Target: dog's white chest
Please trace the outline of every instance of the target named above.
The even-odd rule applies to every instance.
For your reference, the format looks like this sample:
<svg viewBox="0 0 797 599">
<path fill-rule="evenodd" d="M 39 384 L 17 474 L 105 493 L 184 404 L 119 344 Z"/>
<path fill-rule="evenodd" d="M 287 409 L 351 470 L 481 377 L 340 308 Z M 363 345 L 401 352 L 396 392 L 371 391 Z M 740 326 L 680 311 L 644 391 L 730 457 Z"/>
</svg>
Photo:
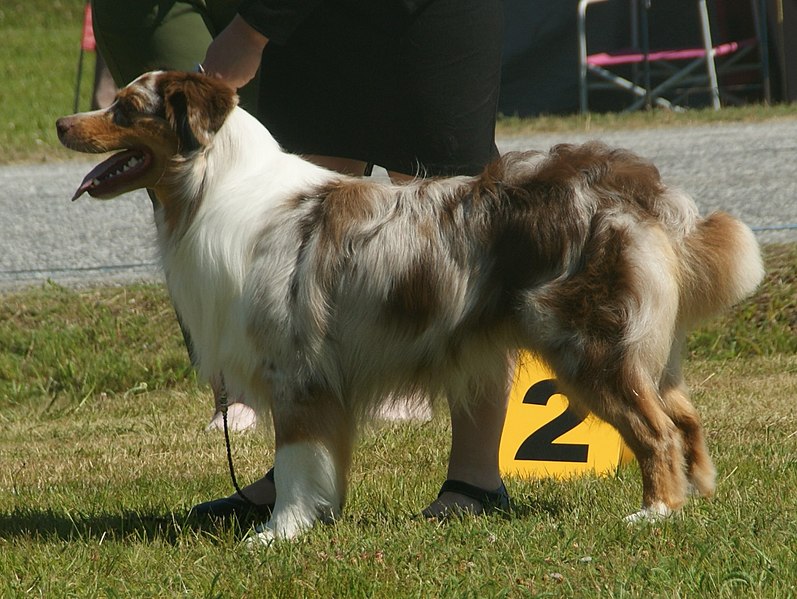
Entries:
<svg viewBox="0 0 797 599">
<path fill-rule="evenodd" d="M 248 225 L 241 222 L 232 225 L 211 215 L 199 215 L 197 221 L 179 241 L 164 248 L 163 259 L 167 283 L 178 314 L 190 334 L 202 377 L 207 378 L 221 371 L 239 371 L 246 368 L 247 344 L 245 303 L 242 298 L 249 262 Z"/>
</svg>

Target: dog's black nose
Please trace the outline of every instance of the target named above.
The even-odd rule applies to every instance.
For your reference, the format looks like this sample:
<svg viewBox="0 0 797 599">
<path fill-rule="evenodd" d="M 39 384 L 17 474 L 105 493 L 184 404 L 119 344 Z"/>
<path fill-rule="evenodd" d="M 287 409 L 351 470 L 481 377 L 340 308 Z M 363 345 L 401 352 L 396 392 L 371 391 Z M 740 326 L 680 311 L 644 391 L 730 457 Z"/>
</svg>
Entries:
<svg viewBox="0 0 797 599">
<path fill-rule="evenodd" d="M 71 125 L 71 120 L 67 117 L 63 117 L 56 120 L 56 126 L 57 132 L 59 139 L 63 137 L 68 131 Z"/>
</svg>

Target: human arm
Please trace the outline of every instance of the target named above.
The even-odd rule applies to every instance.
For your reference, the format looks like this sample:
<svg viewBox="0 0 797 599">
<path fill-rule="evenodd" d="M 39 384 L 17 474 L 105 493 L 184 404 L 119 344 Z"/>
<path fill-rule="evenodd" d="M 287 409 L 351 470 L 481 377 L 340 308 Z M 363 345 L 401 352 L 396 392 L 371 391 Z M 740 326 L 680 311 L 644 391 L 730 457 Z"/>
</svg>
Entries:
<svg viewBox="0 0 797 599">
<path fill-rule="evenodd" d="M 262 53 L 267 43 L 271 42 L 279 44 L 285 43 L 293 31 L 310 12 L 316 8 L 321 0 L 244 0 L 239 7 L 238 13 L 230 23 L 213 41 L 208 48 L 203 65 L 206 72 L 222 79 L 236 89 L 244 85 L 254 77 L 259 67 Z"/>
<path fill-rule="evenodd" d="M 269 39 L 246 23 L 240 15 L 236 15 L 230 23 L 209 45 L 202 65 L 205 72 L 212 76 L 218 77 L 235 89 L 242 87 L 254 78 L 260 65 L 262 53 Z"/>
</svg>

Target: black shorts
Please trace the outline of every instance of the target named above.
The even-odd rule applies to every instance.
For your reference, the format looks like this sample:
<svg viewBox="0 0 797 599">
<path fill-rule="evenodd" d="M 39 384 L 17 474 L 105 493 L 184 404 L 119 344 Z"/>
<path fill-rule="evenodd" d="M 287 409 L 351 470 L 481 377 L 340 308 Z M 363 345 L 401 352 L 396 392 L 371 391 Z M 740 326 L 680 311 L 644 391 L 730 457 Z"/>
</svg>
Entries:
<svg viewBox="0 0 797 599">
<path fill-rule="evenodd" d="M 286 45 L 268 44 L 263 56 L 258 116 L 282 146 L 290 152 L 358 159 L 401 173 L 429 175 L 477 174 L 497 153 L 494 135 L 500 80 L 504 17 L 502 0 L 434 0 L 406 23 L 386 23 L 325 3 L 294 32 Z"/>
</svg>

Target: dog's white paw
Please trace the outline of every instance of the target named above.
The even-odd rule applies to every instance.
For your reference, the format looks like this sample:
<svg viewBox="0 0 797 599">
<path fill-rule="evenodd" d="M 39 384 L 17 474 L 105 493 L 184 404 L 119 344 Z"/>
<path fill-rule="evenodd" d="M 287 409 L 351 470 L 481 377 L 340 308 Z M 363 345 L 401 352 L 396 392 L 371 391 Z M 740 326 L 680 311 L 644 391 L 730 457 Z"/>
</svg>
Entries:
<svg viewBox="0 0 797 599">
<path fill-rule="evenodd" d="M 229 404 L 227 414 L 228 428 L 230 431 L 237 432 L 248 430 L 256 427 L 256 413 L 251 407 L 239 402 Z M 205 430 L 209 432 L 215 430 L 223 431 L 223 414 L 220 411 L 215 413 Z"/>
<path fill-rule="evenodd" d="M 638 511 L 625 517 L 624 521 L 629 524 L 633 524 L 649 522 L 650 523 L 657 522 L 667 518 L 674 512 L 662 502 L 655 502 L 652 505 L 645 507 Z"/>
<path fill-rule="evenodd" d="M 301 536 L 312 528 L 313 522 L 302 521 L 291 518 L 284 518 L 275 520 L 273 517 L 267 523 L 258 525 L 246 536 L 245 545 L 248 550 L 255 550 L 273 545 L 276 542 L 280 542 L 298 540 Z"/>
<path fill-rule="evenodd" d="M 276 540 L 276 536 L 273 531 L 265 525 L 258 525 L 247 536 L 245 540 L 245 546 L 248 551 L 255 551 L 264 548 L 270 547 Z"/>
</svg>

